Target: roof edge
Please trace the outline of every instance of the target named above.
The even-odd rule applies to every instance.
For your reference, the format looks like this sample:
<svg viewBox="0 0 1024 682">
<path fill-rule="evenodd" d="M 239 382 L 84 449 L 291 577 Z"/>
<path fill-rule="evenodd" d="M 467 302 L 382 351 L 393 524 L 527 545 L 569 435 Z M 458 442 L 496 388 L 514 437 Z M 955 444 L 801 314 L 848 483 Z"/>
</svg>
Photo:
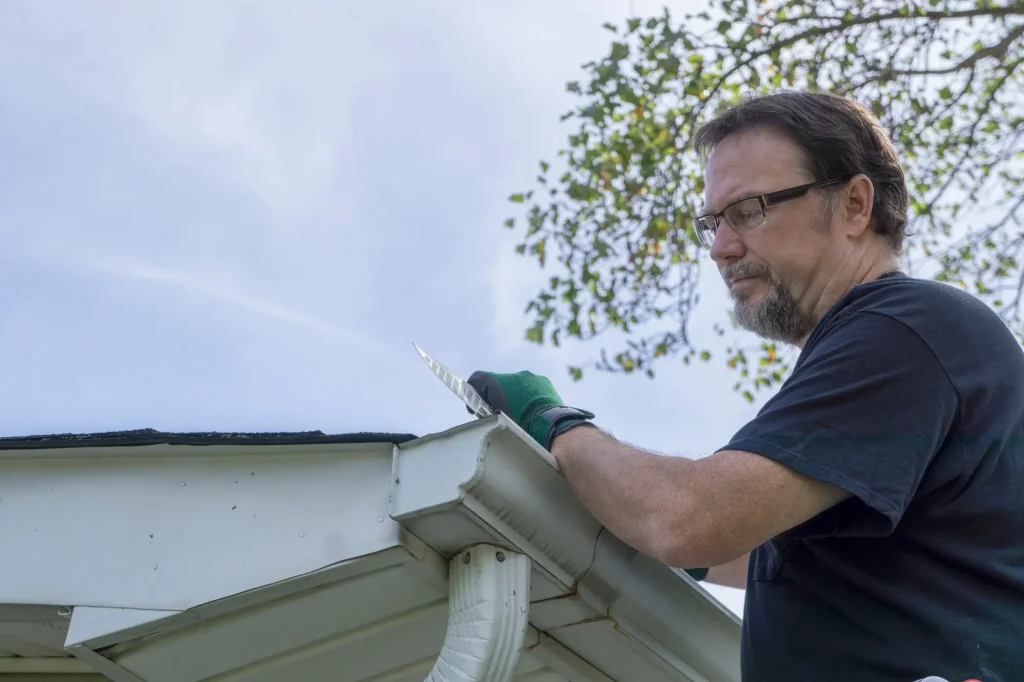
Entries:
<svg viewBox="0 0 1024 682">
<path fill-rule="evenodd" d="M 385 443 L 400 444 L 415 440 L 416 436 L 411 434 L 368 432 L 361 432 L 345 434 L 326 434 L 321 431 L 285 432 L 166 432 L 148 428 L 124 431 L 85 433 L 73 433 L 8 437 L 0 437 L 0 450 L 38 450 L 95 447 L 133 447 L 157 445 L 221 446 L 226 445 L 256 446 L 279 445 L 362 444 Z"/>
</svg>

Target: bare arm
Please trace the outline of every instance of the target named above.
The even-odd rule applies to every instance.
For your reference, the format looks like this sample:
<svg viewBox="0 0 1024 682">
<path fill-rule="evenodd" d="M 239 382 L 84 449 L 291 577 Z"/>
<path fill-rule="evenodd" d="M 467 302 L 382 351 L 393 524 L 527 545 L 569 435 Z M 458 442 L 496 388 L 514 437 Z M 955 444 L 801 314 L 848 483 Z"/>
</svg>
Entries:
<svg viewBox="0 0 1024 682">
<path fill-rule="evenodd" d="M 578 427 L 556 437 L 551 450 L 571 488 L 584 505 L 602 523 L 627 544 L 671 566 L 685 568 L 720 566 L 735 560 L 767 540 L 847 498 L 847 492 L 805 476 L 758 454 L 740 451 L 724 451 L 699 460 L 663 456 L 636 449 L 593 427 Z"/>
<path fill-rule="evenodd" d="M 704 582 L 741 589 L 746 589 L 749 558 L 749 552 L 729 562 L 709 568 Z"/>
</svg>

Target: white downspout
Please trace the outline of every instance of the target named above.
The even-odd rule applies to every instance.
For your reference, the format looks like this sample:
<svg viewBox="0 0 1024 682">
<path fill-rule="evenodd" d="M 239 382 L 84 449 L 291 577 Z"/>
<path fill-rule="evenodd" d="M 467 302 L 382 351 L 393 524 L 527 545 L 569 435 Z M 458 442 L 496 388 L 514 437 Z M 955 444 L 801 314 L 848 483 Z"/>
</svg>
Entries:
<svg viewBox="0 0 1024 682">
<path fill-rule="evenodd" d="M 452 559 L 449 565 L 449 622 L 441 653 L 425 682 L 511 682 L 520 657 L 528 624 L 531 560 L 527 557 L 489 544 L 480 544 L 463 551 Z"/>
</svg>

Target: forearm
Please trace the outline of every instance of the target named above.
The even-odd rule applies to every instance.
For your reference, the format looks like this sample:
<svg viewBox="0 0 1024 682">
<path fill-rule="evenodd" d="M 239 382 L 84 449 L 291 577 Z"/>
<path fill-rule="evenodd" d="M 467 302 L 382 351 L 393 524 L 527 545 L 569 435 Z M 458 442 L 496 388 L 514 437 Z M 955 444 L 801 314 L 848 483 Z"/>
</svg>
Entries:
<svg viewBox="0 0 1024 682">
<path fill-rule="evenodd" d="M 600 522 L 622 540 L 639 551 L 664 561 L 670 552 L 678 558 L 679 537 L 674 534 L 686 528 L 685 517 L 695 522 L 697 513 L 689 514 L 688 509 L 699 509 L 699 503 L 687 494 L 686 490 L 693 461 L 685 458 L 668 457 L 651 453 L 628 446 L 596 428 L 577 427 L 556 438 L 551 450 L 575 495 Z M 681 568 L 692 568 L 696 566 L 681 566 L 677 560 L 673 564 Z"/>
</svg>

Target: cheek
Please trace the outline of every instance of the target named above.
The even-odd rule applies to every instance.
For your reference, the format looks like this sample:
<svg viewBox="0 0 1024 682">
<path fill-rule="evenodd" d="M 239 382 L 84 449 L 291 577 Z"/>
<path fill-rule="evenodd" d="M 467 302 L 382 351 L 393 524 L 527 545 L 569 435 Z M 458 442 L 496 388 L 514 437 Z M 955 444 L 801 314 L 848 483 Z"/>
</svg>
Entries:
<svg viewBox="0 0 1024 682">
<path fill-rule="evenodd" d="M 744 240 L 745 254 L 742 260 L 767 267 L 772 273 L 775 280 L 787 281 L 786 273 L 790 271 L 795 264 L 803 260 L 803 254 L 794 251 L 794 247 L 788 246 L 788 242 L 780 239 L 770 230 L 764 230 L 755 235 L 747 235 Z"/>
<path fill-rule="evenodd" d="M 810 275 L 824 262 L 829 261 L 836 248 L 835 240 L 829 235 L 815 229 L 813 224 L 807 223 L 806 216 L 800 216 L 802 223 L 786 214 L 779 214 L 775 222 L 766 224 L 765 229 L 748 241 L 748 249 L 754 253 L 756 258 L 773 270 L 782 282 L 791 282 Z"/>
</svg>

